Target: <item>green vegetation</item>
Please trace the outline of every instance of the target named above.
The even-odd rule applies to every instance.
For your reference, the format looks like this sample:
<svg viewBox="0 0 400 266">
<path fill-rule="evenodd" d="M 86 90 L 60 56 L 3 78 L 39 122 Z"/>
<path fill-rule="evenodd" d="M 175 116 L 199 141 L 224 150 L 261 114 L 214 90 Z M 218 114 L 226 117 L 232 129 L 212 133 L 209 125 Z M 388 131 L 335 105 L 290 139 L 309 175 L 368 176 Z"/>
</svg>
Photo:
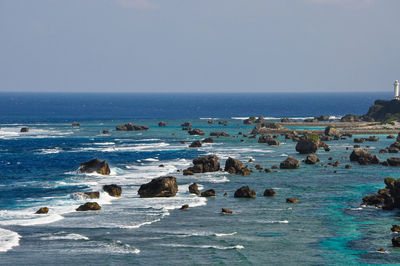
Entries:
<svg viewBox="0 0 400 266">
<path fill-rule="evenodd" d="M 319 136 L 318 134 L 308 133 L 307 135 L 306 133 L 306 137 L 305 135 L 306 139 L 307 139 L 311 140 L 316 143 L 319 142 Z"/>
</svg>

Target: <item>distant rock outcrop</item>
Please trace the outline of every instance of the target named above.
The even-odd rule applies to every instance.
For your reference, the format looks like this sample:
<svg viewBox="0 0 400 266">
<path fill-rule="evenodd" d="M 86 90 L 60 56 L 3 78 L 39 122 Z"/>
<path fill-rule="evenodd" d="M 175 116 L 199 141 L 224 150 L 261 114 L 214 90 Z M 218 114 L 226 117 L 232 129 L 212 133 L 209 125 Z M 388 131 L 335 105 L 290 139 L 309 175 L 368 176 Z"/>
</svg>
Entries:
<svg viewBox="0 0 400 266">
<path fill-rule="evenodd" d="M 109 175 L 110 173 L 110 169 L 108 164 L 106 161 L 102 161 L 97 158 L 90 161 L 82 163 L 79 168 L 78 171 L 80 173 L 91 173 L 95 172 L 102 175 Z"/>
<path fill-rule="evenodd" d="M 376 100 L 373 105 L 369 108 L 368 112 L 363 117 L 364 120 L 371 121 L 382 121 L 399 120 L 400 118 L 400 101 L 396 100 L 392 99 L 394 100 Z"/>
<path fill-rule="evenodd" d="M 138 191 L 138 195 L 139 194 L 141 198 L 158 197 L 171 197 L 175 196 L 178 191 L 178 186 L 176 182 L 176 178 L 171 176 L 167 176 L 169 177 L 161 177 L 151 180 L 151 182 L 141 185 Z"/>
<path fill-rule="evenodd" d="M 133 125 L 132 123 L 128 123 L 124 125 L 120 125 L 116 126 L 116 130 L 119 131 L 144 131 L 149 129 L 149 127 L 145 126 L 137 125 Z"/>
<path fill-rule="evenodd" d="M 268 132 L 272 129 L 281 129 L 282 127 L 279 123 L 275 122 L 261 122 L 263 123 L 258 123 L 254 128 L 251 133 L 252 134 L 254 135 L 259 134 L 268 134 Z"/>
</svg>

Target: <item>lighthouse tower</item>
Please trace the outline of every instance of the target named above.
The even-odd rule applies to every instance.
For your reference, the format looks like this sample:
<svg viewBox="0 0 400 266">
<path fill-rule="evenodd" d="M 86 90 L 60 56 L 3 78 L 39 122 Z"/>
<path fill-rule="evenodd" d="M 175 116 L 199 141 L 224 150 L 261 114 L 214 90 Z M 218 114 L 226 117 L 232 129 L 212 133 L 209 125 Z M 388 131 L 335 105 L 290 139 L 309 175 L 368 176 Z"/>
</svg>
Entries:
<svg viewBox="0 0 400 266">
<path fill-rule="evenodd" d="M 396 100 L 400 100 L 399 92 L 399 88 L 400 84 L 398 80 L 396 80 L 394 84 L 394 99 Z"/>
</svg>

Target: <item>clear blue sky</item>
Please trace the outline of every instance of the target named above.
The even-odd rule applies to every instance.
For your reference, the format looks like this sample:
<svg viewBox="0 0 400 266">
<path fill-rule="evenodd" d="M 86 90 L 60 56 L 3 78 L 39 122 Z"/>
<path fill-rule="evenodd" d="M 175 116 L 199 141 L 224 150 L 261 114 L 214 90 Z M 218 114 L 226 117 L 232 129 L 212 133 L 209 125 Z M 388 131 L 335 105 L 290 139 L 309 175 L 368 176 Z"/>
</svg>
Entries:
<svg viewBox="0 0 400 266">
<path fill-rule="evenodd" d="M 15 91 L 150 92 L 255 92 L 312 91 L 328 92 L 339 91 L 391 91 L 394 79 L 400 79 L 400 0 L 394 0 L 0 0 L 0 91 Z"/>
</svg>

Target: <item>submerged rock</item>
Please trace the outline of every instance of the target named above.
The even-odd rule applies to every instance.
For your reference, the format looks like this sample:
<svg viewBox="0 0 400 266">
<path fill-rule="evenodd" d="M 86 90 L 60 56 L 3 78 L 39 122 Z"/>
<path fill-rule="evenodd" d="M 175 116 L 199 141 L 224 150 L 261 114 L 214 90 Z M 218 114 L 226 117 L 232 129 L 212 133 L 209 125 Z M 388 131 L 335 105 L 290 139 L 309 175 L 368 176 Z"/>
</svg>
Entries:
<svg viewBox="0 0 400 266">
<path fill-rule="evenodd" d="M 299 201 L 295 198 L 287 198 L 286 201 L 286 203 L 292 203 L 297 204 L 298 202 Z"/>
<path fill-rule="evenodd" d="M 248 186 L 244 186 L 240 188 L 234 193 L 234 197 L 239 198 L 256 198 L 256 194 L 254 190 L 250 189 Z"/>
<path fill-rule="evenodd" d="M 151 180 L 151 182 L 141 185 L 138 191 L 138 195 L 139 194 L 141 198 L 158 197 L 171 197 L 175 196 L 178 191 L 178 186 L 176 182 L 176 178 L 171 176 L 167 176 L 169 177 L 161 177 Z"/>
<path fill-rule="evenodd" d="M 103 190 L 109 194 L 111 196 L 116 197 L 120 197 L 122 193 L 122 188 L 119 186 L 115 184 L 110 184 L 112 185 L 105 185 L 103 186 Z"/>
<path fill-rule="evenodd" d="M 101 210 L 101 206 L 97 203 L 95 202 L 88 202 L 80 206 L 75 210 L 77 211 L 94 211 Z"/>
<path fill-rule="evenodd" d="M 110 169 L 108 163 L 105 161 L 101 161 L 97 158 L 90 161 L 82 163 L 79 168 L 78 171 L 80 173 L 91 173 L 95 172 L 102 175 L 109 175 L 110 173 Z"/>
<path fill-rule="evenodd" d="M 265 190 L 263 195 L 265 196 L 263 197 L 271 197 L 276 196 L 276 192 L 271 188 L 269 189 L 267 189 Z"/>
<path fill-rule="evenodd" d="M 230 210 L 226 208 L 222 208 L 221 212 L 224 213 L 228 214 L 232 214 L 233 212 Z"/>
</svg>

